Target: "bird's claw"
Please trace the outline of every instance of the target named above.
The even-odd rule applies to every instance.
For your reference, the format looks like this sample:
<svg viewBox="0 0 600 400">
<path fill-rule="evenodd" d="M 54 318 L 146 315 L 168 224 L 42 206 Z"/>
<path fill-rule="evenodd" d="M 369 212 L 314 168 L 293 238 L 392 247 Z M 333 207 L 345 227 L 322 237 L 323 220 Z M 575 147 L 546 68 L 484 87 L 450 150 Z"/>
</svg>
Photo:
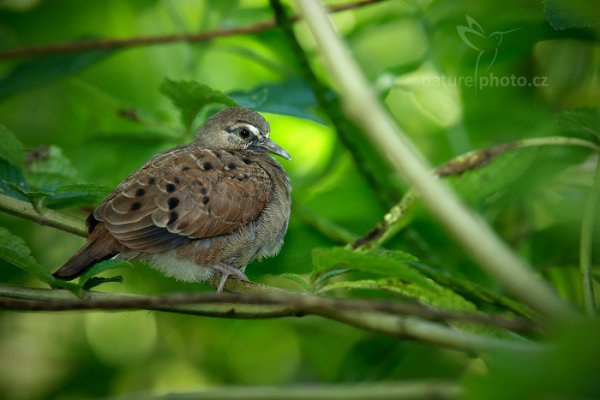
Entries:
<svg viewBox="0 0 600 400">
<path fill-rule="evenodd" d="M 219 264 L 212 267 L 214 269 L 219 272 L 220 272 L 221 276 L 216 292 L 218 293 L 222 293 L 227 279 L 231 276 L 235 276 L 239 279 L 243 281 L 250 282 L 249 278 L 245 275 L 243 271 L 230 265 L 226 264 Z"/>
</svg>

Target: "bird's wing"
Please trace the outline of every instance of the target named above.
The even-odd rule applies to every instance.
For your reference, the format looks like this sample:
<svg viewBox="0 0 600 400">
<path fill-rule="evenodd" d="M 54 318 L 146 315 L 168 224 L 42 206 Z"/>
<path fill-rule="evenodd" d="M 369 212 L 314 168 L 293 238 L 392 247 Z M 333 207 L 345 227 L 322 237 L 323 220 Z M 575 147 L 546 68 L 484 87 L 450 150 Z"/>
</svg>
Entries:
<svg viewBox="0 0 600 400">
<path fill-rule="evenodd" d="M 255 161 L 241 153 L 234 153 L 223 150 L 204 149 L 182 146 L 153 158 L 116 188 L 92 214 L 96 220 L 103 221 L 110 234 L 126 247 L 136 251 L 154 253 L 172 248 L 192 239 L 208 238 L 233 232 L 257 218 L 271 198 L 272 182 L 265 170 Z"/>
</svg>

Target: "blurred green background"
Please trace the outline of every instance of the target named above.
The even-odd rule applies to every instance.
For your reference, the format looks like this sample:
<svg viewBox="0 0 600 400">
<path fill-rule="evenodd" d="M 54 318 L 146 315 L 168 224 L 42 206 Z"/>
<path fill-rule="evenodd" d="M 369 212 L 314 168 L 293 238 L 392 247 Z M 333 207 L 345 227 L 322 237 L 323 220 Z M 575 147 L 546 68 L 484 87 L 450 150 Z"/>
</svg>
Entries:
<svg viewBox="0 0 600 400">
<path fill-rule="evenodd" d="M 207 42 L 136 46 L 120 50 L 84 52 L 0 61 L 0 123 L 14 133 L 29 152 L 24 173 L 32 186 L 91 183 L 112 188 L 154 154 L 188 140 L 193 132 L 182 127 L 177 109 L 159 89 L 165 78 L 199 82 L 260 110 L 271 123 L 272 137 L 292 155 L 293 161 L 281 161 L 294 183 L 294 210 L 285 245 L 279 257 L 251 265 L 247 271 L 252 280 L 298 290 L 282 273 L 310 274 L 312 249 L 337 244 L 309 223 L 307 213 L 332 221 L 359 237 L 370 230 L 407 188 L 400 178 L 382 170 L 392 195 L 389 199 L 369 185 L 314 98 L 287 39 L 277 28 L 217 39 Z M 588 14 L 559 19 L 564 1 L 516 1 L 404 1 L 390 0 L 334 14 L 331 18 L 397 122 L 434 166 L 473 149 L 529 138 L 562 135 L 597 141 L 600 130 L 597 109 L 600 105 L 600 58 L 598 15 Z M 485 374 L 492 367 L 473 355 L 385 337 L 314 317 L 255 321 L 223 320 L 138 311 L 134 312 L 0 313 L 0 397 L 16 399 L 101 397 L 141 392 L 189 391 L 235 384 L 341 383 L 425 379 L 468 380 Z M 582 304 L 577 266 L 580 223 L 596 160 L 587 149 L 560 146 L 525 150 L 469 180 L 468 175 L 451 178 L 462 196 L 573 305 Z M 91 38 L 124 38 L 207 31 L 244 26 L 274 18 L 268 2 L 260 0 L 91 0 L 5 0 L 0 3 L 0 50 L 73 42 Z M 410 225 L 388 245 L 415 255 L 425 264 L 501 293 L 500 286 L 476 267 L 427 213 L 417 206 Z M 83 244 L 82 238 L 1 213 L 0 224 L 26 241 L 34 257 L 52 272 Z M 183 284 L 163 277 L 142 265 L 120 271 L 126 282 L 105 284 L 98 290 L 150 294 L 180 291 L 212 290 L 206 285 Z M 326 85 L 331 83 L 305 25 L 300 21 L 294 28 L 315 72 Z M 0 259 L 0 281 L 12 284 L 43 287 L 34 278 Z M 499 80 L 490 86 L 469 85 L 468 78 L 495 77 Z M 64 210 L 83 218 L 102 197 L 83 207 Z M 586 120 L 565 118 L 564 111 L 582 108 Z M 505 84 L 512 75 L 525 84 Z M 193 123 L 196 128 L 207 115 L 203 112 Z M 594 260 L 598 263 L 598 238 L 596 234 Z"/>
</svg>

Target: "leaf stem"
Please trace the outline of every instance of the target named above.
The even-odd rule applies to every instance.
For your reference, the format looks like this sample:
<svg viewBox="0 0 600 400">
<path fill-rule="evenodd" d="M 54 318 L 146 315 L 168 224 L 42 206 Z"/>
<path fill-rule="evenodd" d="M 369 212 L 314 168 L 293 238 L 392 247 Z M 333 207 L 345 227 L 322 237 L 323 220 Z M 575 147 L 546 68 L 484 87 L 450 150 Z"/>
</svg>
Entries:
<svg viewBox="0 0 600 400">
<path fill-rule="evenodd" d="M 594 228 L 594 222 L 596 219 L 595 211 L 600 199 L 600 158 L 596 162 L 596 169 L 593 183 L 585 205 L 581 227 L 580 250 L 580 271 L 582 283 L 583 297 L 584 308 L 587 314 L 591 316 L 595 314 L 595 300 L 593 284 L 591 273 L 592 255 L 592 240 Z"/>
<path fill-rule="evenodd" d="M 358 65 L 333 28 L 321 3 L 316 0 L 302 0 L 297 3 L 325 61 L 331 75 L 336 80 L 347 115 L 351 116 L 365 131 L 376 145 L 380 153 L 387 158 L 396 169 L 419 193 L 425 204 L 436 218 L 440 221 L 471 257 L 517 297 L 549 317 L 562 318 L 573 315 L 574 311 L 564 303 L 548 285 L 531 271 L 529 265 L 508 248 L 482 219 L 469 210 L 448 187 L 443 184 L 431 174 L 431 168 L 402 131 L 398 127 L 380 103 Z"/>
</svg>

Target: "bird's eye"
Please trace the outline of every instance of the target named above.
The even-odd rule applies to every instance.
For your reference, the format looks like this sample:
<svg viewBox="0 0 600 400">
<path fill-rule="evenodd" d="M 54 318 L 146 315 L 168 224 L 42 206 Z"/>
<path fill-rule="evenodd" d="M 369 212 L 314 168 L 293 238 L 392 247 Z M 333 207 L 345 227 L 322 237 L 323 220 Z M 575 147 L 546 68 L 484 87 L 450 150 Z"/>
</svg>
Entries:
<svg viewBox="0 0 600 400">
<path fill-rule="evenodd" d="M 239 135 L 243 138 L 248 138 L 250 135 L 250 131 L 247 129 L 245 128 L 240 130 Z"/>
</svg>

